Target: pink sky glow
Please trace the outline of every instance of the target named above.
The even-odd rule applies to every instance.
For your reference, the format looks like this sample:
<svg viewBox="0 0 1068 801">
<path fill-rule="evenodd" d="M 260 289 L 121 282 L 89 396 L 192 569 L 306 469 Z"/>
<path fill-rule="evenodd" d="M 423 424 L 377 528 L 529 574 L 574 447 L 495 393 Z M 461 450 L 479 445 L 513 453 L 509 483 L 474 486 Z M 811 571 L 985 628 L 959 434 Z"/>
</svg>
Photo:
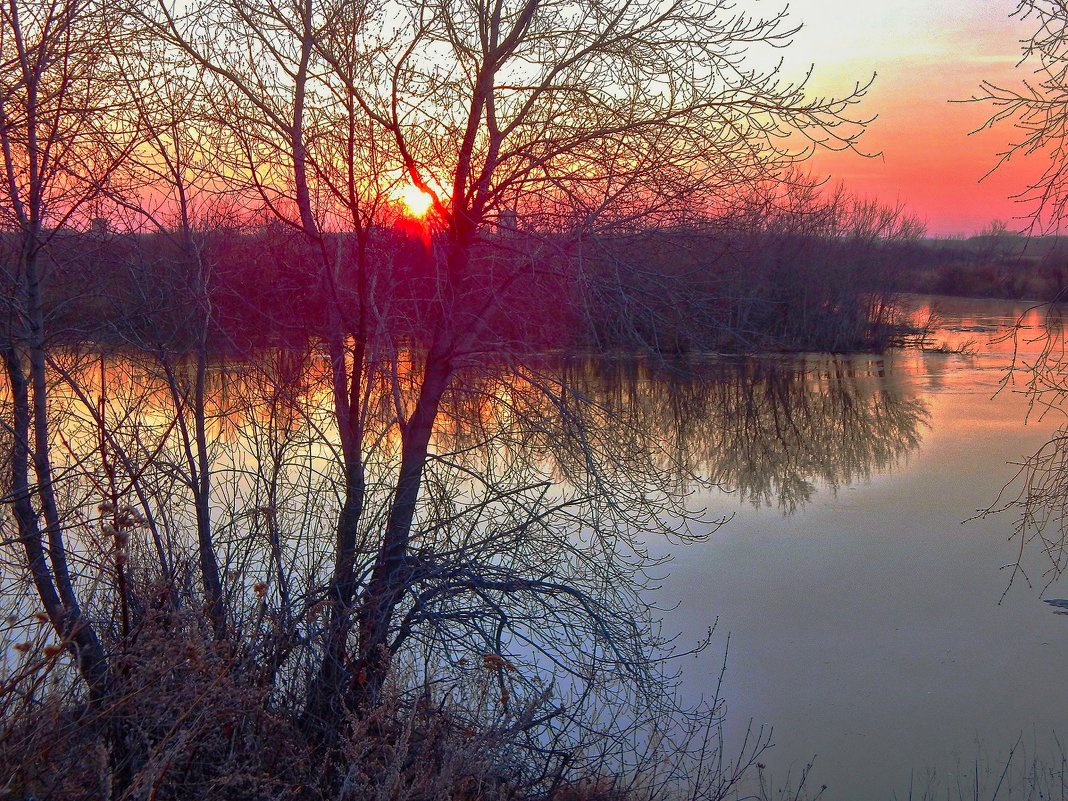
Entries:
<svg viewBox="0 0 1068 801">
<path fill-rule="evenodd" d="M 860 108 L 862 115 L 878 115 L 862 139 L 862 150 L 881 154 L 869 160 L 850 153 L 819 153 L 809 164 L 814 173 L 844 184 L 854 194 L 902 204 L 926 223 L 929 235 L 972 235 L 996 219 L 1005 220 L 1011 228 L 1024 228 L 1027 207 L 1010 199 L 1041 169 L 1040 159 L 1018 160 L 983 179 L 1014 134 L 1009 126 L 969 136 L 989 116 L 990 107 L 949 102 L 972 97 L 983 79 L 1015 85 L 1028 73 L 1014 68 L 1020 53 L 1020 40 L 1030 34 L 1034 21 L 1009 17 L 1016 7 L 1016 0 L 897 0 L 891 3 L 868 0 L 790 0 L 790 18 L 805 25 L 785 54 L 787 73 L 794 75 L 815 64 L 810 90 L 818 94 L 847 92 L 854 83 L 876 75 L 875 84 Z M 766 14 L 774 4 L 757 3 L 753 10 Z"/>
</svg>

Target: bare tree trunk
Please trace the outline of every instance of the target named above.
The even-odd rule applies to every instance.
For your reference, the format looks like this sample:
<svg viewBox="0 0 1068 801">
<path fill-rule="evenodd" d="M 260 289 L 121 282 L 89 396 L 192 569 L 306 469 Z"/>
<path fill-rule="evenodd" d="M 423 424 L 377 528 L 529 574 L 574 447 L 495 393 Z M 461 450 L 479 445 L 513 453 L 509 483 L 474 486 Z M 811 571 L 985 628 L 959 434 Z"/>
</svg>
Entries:
<svg viewBox="0 0 1068 801">
<path fill-rule="evenodd" d="M 209 615 L 216 639 L 221 641 L 227 639 L 227 618 L 220 571 L 212 537 L 212 528 L 210 515 L 211 471 L 208 454 L 205 403 L 205 391 L 207 359 L 206 344 L 203 340 L 206 331 L 202 331 L 196 357 L 197 361 L 194 394 L 194 435 L 196 443 L 196 472 L 191 478 L 194 488 L 200 566 Z M 204 329 L 209 324 L 205 320 Z"/>
<path fill-rule="evenodd" d="M 330 339 L 334 411 L 340 435 L 344 464 L 344 498 L 336 529 L 334 565 L 327 589 L 330 611 L 320 668 L 311 685 L 305 719 L 307 724 L 318 728 L 325 744 L 332 745 L 345 711 L 348 642 L 351 631 L 353 602 L 356 592 L 356 560 L 360 523 L 363 515 L 366 492 L 366 479 L 363 452 L 363 377 L 367 352 L 367 316 L 366 236 L 361 233 L 357 238 L 358 301 L 356 334 L 351 365 L 348 364 L 338 289 L 325 257 L 322 266 L 329 291 Z"/>
<path fill-rule="evenodd" d="M 57 532 L 49 532 L 50 544 L 46 550 L 32 498 L 35 492 L 29 482 L 29 435 L 31 424 L 29 384 L 20 358 L 11 343 L 5 343 L 2 347 L 6 375 L 11 386 L 13 402 L 13 450 L 10 494 L 21 541 L 36 589 L 55 630 L 66 642 L 89 689 L 91 702 L 98 705 L 105 700 L 111 686 L 111 677 L 106 656 L 94 629 L 84 618 L 67 576 L 65 580 L 56 580 L 49 563 L 61 565 L 66 573 L 66 555 Z"/>
<path fill-rule="evenodd" d="M 61 605 L 58 619 L 64 624 L 56 630 L 65 638 L 72 638 L 76 645 L 79 667 L 93 691 L 103 698 L 110 684 L 107 660 L 95 631 L 83 618 L 70 576 L 63 530 L 55 498 L 51 467 L 43 327 L 38 270 L 35 258 L 31 257 L 25 260 L 29 314 L 29 354 L 32 391 L 32 412 L 21 360 L 12 347 L 7 348 L 6 361 L 13 390 L 22 385 L 15 404 L 16 430 L 16 450 L 23 449 L 22 460 L 14 459 L 13 478 L 21 535 L 25 542 L 40 538 L 38 519 L 31 500 L 34 490 L 29 487 L 25 454 L 29 441 L 28 425 L 32 414 L 34 472 L 45 518 L 48 554 L 55 586 Z"/>
<path fill-rule="evenodd" d="M 67 646 L 88 689 L 90 709 L 104 722 L 114 788 L 117 793 L 129 783 L 129 767 L 121 724 L 110 714 L 115 692 L 114 677 L 107 655 L 96 631 L 83 613 L 72 583 L 62 525 L 55 499 L 49 447 L 49 428 L 43 327 L 38 270 L 35 257 L 24 257 L 27 302 L 29 375 L 16 345 L 8 338 L 1 346 L 5 370 L 12 392 L 12 424 L 13 446 L 9 492 L 21 541 L 35 588 L 53 628 Z M 41 531 L 38 512 L 33 501 L 35 495 L 40 499 L 46 526 L 45 532 Z M 33 442 L 32 459 L 35 483 L 30 483 L 31 437 Z"/>
<path fill-rule="evenodd" d="M 345 711 L 344 704 L 347 647 L 352 621 L 352 606 L 356 586 L 355 567 L 359 528 L 365 495 L 365 478 L 363 465 L 358 453 L 354 459 L 346 458 L 344 500 L 336 528 L 334 566 L 326 593 L 331 605 L 321 665 L 310 689 L 305 718 L 306 724 L 318 729 L 325 745 L 333 745 Z"/>
<path fill-rule="evenodd" d="M 404 426 L 401 462 L 392 504 L 371 577 L 366 587 L 359 613 L 359 650 L 350 692 L 354 709 L 367 709 L 376 703 L 388 672 L 391 656 L 388 645 L 388 632 L 397 606 L 410 584 L 408 553 L 412 525 L 430 441 L 441 400 L 453 372 L 443 346 L 434 346 L 428 355 L 418 400 L 412 413 Z"/>
<path fill-rule="evenodd" d="M 222 589 L 221 575 L 212 537 L 210 510 L 210 479 L 211 467 L 207 451 L 207 426 L 205 405 L 207 356 L 203 339 L 198 345 L 195 356 L 196 361 L 192 403 L 192 432 L 185 416 L 187 401 L 170 357 L 163 349 L 157 355 L 166 376 L 182 445 L 187 473 L 184 480 L 193 495 L 197 527 L 198 559 L 207 612 L 216 639 L 223 640 L 227 638 L 227 618 Z"/>
</svg>

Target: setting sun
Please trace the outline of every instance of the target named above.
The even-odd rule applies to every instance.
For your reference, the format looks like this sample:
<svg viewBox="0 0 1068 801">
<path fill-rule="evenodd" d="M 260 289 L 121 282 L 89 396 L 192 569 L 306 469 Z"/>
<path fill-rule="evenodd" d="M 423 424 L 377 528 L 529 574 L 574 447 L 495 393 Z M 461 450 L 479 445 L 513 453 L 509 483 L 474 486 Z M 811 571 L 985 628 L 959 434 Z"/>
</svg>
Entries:
<svg viewBox="0 0 1068 801">
<path fill-rule="evenodd" d="M 432 196 L 413 184 L 407 184 L 399 191 L 399 198 L 405 206 L 408 215 L 421 218 L 427 214 L 433 204 L 433 200 Z"/>
</svg>

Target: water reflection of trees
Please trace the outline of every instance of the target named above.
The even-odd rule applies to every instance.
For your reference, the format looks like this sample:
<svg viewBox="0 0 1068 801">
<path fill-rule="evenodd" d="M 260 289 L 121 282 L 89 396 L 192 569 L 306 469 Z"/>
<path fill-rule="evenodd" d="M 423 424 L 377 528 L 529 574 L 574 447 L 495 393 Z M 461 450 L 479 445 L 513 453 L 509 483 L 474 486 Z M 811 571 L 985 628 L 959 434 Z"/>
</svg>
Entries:
<svg viewBox="0 0 1068 801">
<path fill-rule="evenodd" d="M 928 412 L 923 400 L 908 397 L 876 370 L 848 359 L 786 360 L 748 359 L 689 365 L 683 370 L 652 370 L 634 362 L 591 363 L 574 376 L 585 390 L 612 409 L 610 417 L 624 419 L 661 440 L 683 471 L 738 493 L 743 500 L 756 506 L 776 505 L 787 513 L 810 501 L 819 483 L 833 489 L 890 468 L 918 446 Z"/>
<path fill-rule="evenodd" d="M 876 369 L 849 359 L 791 360 L 716 360 L 669 371 L 635 360 L 575 360 L 516 366 L 469 366 L 443 403 L 420 509 L 419 539 L 440 558 L 453 562 L 488 525 L 495 530 L 497 558 L 533 542 L 546 552 L 559 547 L 559 527 L 540 546 L 531 534 L 530 510 L 537 509 L 557 527 L 563 517 L 578 531 L 591 517 L 612 516 L 613 508 L 591 509 L 582 499 L 602 496 L 608 485 L 617 511 L 628 505 L 645 510 L 627 529 L 668 532 L 681 502 L 696 485 L 716 485 L 735 492 L 748 504 L 778 506 L 787 513 L 810 501 L 819 484 L 833 489 L 890 468 L 918 446 L 928 413 L 922 400 L 908 397 Z M 212 477 L 219 496 L 214 513 L 228 541 L 266 543 L 257 574 L 275 574 L 282 593 L 313 593 L 318 561 L 325 555 L 315 533 L 328 530 L 340 502 L 336 435 L 329 410 L 329 376 L 326 364 L 312 352 L 277 351 L 208 372 Z M 135 489 L 158 556 L 177 549 L 163 544 L 189 529 L 190 477 L 184 467 L 179 420 L 184 412 L 157 364 L 141 357 L 70 357 L 56 368 L 73 376 L 80 398 L 69 393 L 57 407 L 62 443 L 71 467 L 97 476 L 90 484 L 115 480 L 116 468 L 137 479 L 103 494 L 120 496 Z M 392 422 L 378 430 L 368 456 L 369 492 L 385 491 L 399 455 L 399 438 Z M 409 400 L 389 390 L 405 383 L 393 375 L 370 404 L 405 404 Z M 360 550 L 372 554 L 382 520 L 369 516 Z M 297 575 L 309 576 L 307 587 L 292 587 Z M 504 529 L 515 529 L 516 538 L 499 537 Z M 91 493 L 74 494 L 75 506 Z"/>
<path fill-rule="evenodd" d="M 671 710 L 665 661 L 650 667 L 646 644 L 661 641 L 645 592 L 657 563 L 645 550 L 652 537 L 701 538 L 711 531 L 695 489 L 715 483 L 738 490 L 746 500 L 790 510 L 809 499 L 817 481 L 835 486 L 887 467 L 917 445 L 926 410 L 877 375 L 851 369 L 850 362 L 720 362 L 697 365 L 687 372 L 655 370 L 638 361 L 546 360 L 506 365 L 468 362 L 444 397 L 435 427 L 401 575 L 405 588 L 386 642 L 406 688 L 445 700 L 484 675 L 486 654 L 506 659 L 517 670 L 496 672 L 501 723 L 529 733 L 531 747 L 624 742 L 638 722 L 613 717 L 607 741 L 580 725 L 595 705 L 627 700 L 650 720 Z M 186 442 L 199 407 L 203 410 L 212 526 L 231 639 L 241 644 L 242 664 L 284 705 L 298 707 L 322 657 L 330 612 L 328 588 L 335 559 L 332 531 L 345 500 L 329 362 L 312 347 L 301 350 L 264 352 L 237 363 L 216 363 L 199 379 L 195 358 L 65 351 L 52 356 L 50 374 L 57 498 L 69 527 L 74 578 L 89 590 L 86 611 L 109 637 L 119 638 L 162 609 L 179 609 L 200 595 L 196 540 L 200 471 Z M 361 518 L 354 553 L 355 575 L 363 583 L 374 569 L 403 445 L 396 421 L 406 418 L 418 388 L 419 361 L 408 352 L 384 355 L 367 382 L 366 514 Z M 28 597 L 7 586 L 9 606 Z M 34 607 L 17 610 L 32 625 Z M 193 397 L 203 384 L 203 404 Z"/>
<path fill-rule="evenodd" d="M 536 727 L 521 715 L 549 703 L 548 686 L 555 680 L 554 703 L 535 719 L 557 741 L 580 745 L 591 732 L 573 725 L 597 698 L 630 696 L 653 717 L 672 705 L 644 650 L 657 629 L 643 596 L 651 561 L 643 549 L 650 536 L 672 533 L 686 517 L 684 472 L 656 433 L 627 419 L 613 423 L 611 409 L 569 384 L 569 375 L 552 366 L 468 364 L 446 396 L 436 425 L 402 570 L 405 590 L 386 643 L 408 683 L 430 674 L 445 696 L 478 674 L 484 654 L 498 654 L 521 668 L 507 675 L 506 706 L 515 725 Z M 86 611 L 110 634 L 134 629 L 168 597 L 198 598 L 197 519 L 201 475 L 211 478 L 210 516 L 230 632 L 278 698 L 301 699 L 320 659 L 330 610 L 327 593 L 335 555 L 330 535 L 344 501 L 344 474 L 332 404 L 330 364 L 314 349 L 264 352 L 240 363 L 216 364 L 200 377 L 195 357 L 65 351 L 52 357 L 50 402 L 61 512 L 71 523 L 69 544 L 78 581 L 94 588 Z M 402 447 L 397 420 L 406 418 L 418 388 L 418 360 L 400 351 L 383 358 L 367 384 L 366 512 L 361 519 L 355 546 L 355 574 L 362 583 L 375 567 Z M 206 470 L 201 470 L 187 444 L 200 408 L 204 416 Z M 204 387 L 203 404 L 194 401 L 198 385 Z M 614 685 L 608 673 L 628 679 Z"/>
</svg>

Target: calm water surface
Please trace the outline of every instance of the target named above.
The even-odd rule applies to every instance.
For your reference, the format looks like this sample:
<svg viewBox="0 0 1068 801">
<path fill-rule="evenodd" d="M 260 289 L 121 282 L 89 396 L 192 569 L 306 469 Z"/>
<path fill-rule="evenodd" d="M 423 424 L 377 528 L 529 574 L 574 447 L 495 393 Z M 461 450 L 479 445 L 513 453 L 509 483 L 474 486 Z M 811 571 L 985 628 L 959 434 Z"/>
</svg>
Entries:
<svg viewBox="0 0 1068 801">
<path fill-rule="evenodd" d="M 1014 475 L 1014 463 L 1036 451 L 1062 421 L 1060 411 L 1028 417 L 1028 396 L 1002 384 L 1014 352 L 1013 340 L 998 340 L 1027 309 L 1020 304 L 945 300 L 931 342 L 955 348 L 971 342 L 972 354 L 903 350 L 884 356 L 782 358 L 703 362 L 689 379 L 675 380 L 623 361 L 574 367 L 570 380 L 610 410 L 591 419 L 599 442 L 625 448 L 653 438 L 679 463 L 725 488 L 702 491 L 695 504 L 732 519 L 697 546 L 652 542 L 653 556 L 673 555 L 655 600 L 669 609 L 664 626 L 692 644 L 719 618 L 712 646 L 683 666 L 681 691 L 691 701 L 712 691 L 730 632 L 727 678 L 728 749 L 750 722 L 774 727 L 774 749 L 762 756 L 777 786 L 815 757 L 814 783 L 827 783 L 829 801 L 907 798 L 910 774 L 921 788 L 926 770 L 935 770 L 941 786 L 953 786 L 959 766 L 971 776 L 977 756 L 993 769 L 1018 739 L 1045 750 L 1068 714 L 1068 694 L 1062 686 L 1068 658 L 1068 617 L 1053 614 L 1044 597 L 1068 597 L 1068 580 L 1047 585 L 1037 550 L 1024 553 L 1034 582 L 1016 581 L 1002 567 L 1016 558 L 1012 513 L 973 519 Z M 219 508 L 242 544 L 264 501 L 246 461 L 261 459 L 253 446 L 287 434 L 290 476 L 277 513 L 297 533 L 288 558 L 315 562 L 335 515 L 321 440 L 257 395 L 256 371 L 227 384 L 220 369 L 215 397 L 221 469 Z M 493 377 L 468 382 L 455 420 L 474 419 L 477 442 L 485 420 L 504 429 L 498 441 L 520 453 L 532 443 L 545 454 L 554 437 L 533 438 L 524 426 L 551 433 L 557 408 L 520 380 L 506 385 Z M 120 420 L 126 395 L 145 425 L 168 431 L 167 400 L 157 401 L 159 378 L 119 360 L 113 376 L 93 361 Z M 97 428 L 85 414 L 66 416 L 66 440 L 95 448 Z M 1019 359 L 1034 359 L 1041 313 L 1030 312 L 1014 348 Z M 304 412 L 329 433 L 328 394 L 312 381 Z M 439 447 L 463 450 L 463 435 L 444 432 Z M 280 357 L 264 386 L 277 388 L 286 363 Z M 928 319 L 928 302 L 915 299 L 917 320 Z M 174 507 L 175 487 L 163 482 L 160 491 Z M 383 436 L 383 464 L 391 465 L 390 438 Z M 637 461 L 622 472 L 640 486 Z"/>
<path fill-rule="evenodd" d="M 999 392 L 1013 349 L 1012 341 L 996 341 L 1028 307 L 1006 302 L 940 300 L 941 317 L 935 340 L 955 347 L 971 340 L 974 356 L 904 350 L 884 356 L 808 361 L 816 382 L 845 371 L 903 403 L 919 402 L 914 441 L 892 444 L 888 457 L 837 470 L 819 466 L 819 454 L 801 454 L 795 461 L 810 478 L 799 503 L 738 492 L 711 492 L 703 499 L 712 510 L 734 516 L 706 542 L 678 552 L 662 591 L 663 603 L 677 603 L 666 624 L 693 642 L 718 617 L 714 646 L 685 666 L 683 693 L 694 699 L 713 685 L 729 631 L 729 656 L 725 683 L 730 737 L 737 738 L 749 720 L 774 727 L 774 748 L 764 756 L 776 786 L 815 757 L 812 779 L 830 801 L 907 798 L 911 775 L 915 793 L 933 770 L 941 787 L 955 785 L 959 771 L 970 781 L 975 768 L 995 770 L 1019 737 L 1028 750 L 1052 750 L 1054 731 L 1068 735 L 1068 691 L 1064 688 L 1068 654 L 1068 617 L 1056 615 L 1042 597 L 1068 597 L 1068 580 L 1048 583 L 1037 551 L 1026 553 L 1032 584 L 1018 578 L 1010 588 L 1008 564 L 1016 559 L 1012 512 L 975 519 L 1015 474 L 1014 464 L 1035 451 L 1060 424 L 1059 414 L 1028 415 L 1027 397 L 1011 386 Z M 1018 346 L 1021 357 L 1039 348 L 1024 336 Z M 1038 311 L 1024 321 L 1037 327 Z M 845 458 L 830 449 L 828 459 Z"/>
</svg>

